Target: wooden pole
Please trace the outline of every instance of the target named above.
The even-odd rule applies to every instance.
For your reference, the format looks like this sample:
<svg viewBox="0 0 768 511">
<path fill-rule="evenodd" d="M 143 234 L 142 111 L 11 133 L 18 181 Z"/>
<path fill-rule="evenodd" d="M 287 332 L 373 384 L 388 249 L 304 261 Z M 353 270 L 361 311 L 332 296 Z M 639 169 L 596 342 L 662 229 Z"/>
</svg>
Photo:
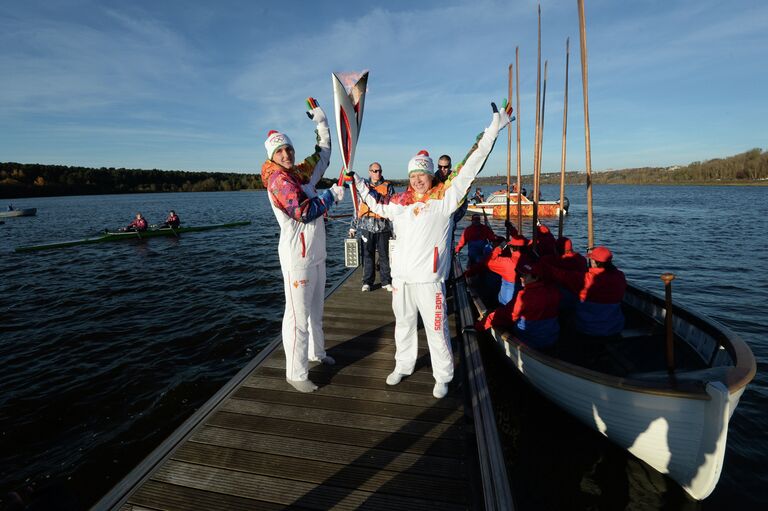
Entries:
<svg viewBox="0 0 768 511">
<path fill-rule="evenodd" d="M 563 121 L 562 140 L 561 159 L 560 188 L 558 230 L 558 238 L 563 237 L 563 232 L 564 212 L 563 207 L 565 195 L 565 179 L 566 157 L 567 114 L 568 108 L 568 84 L 569 62 L 569 38 L 567 38 L 566 45 L 566 56 L 565 79 L 564 98 Z"/>
<path fill-rule="evenodd" d="M 536 235 L 537 208 L 536 207 L 536 178 L 537 174 L 539 134 L 540 112 L 541 76 L 541 9 L 539 3 L 538 8 L 538 39 L 537 60 L 536 111 L 534 141 L 533 166 L 533 189 L 534 199 L 532 221 L 532 232 L 531 236 L 532 244 L 532 248 L 535 249 L 537 240 Z"/>
<path fill-rule="evenodd" d="M 517 116 L 516 125 L 517 129 L 516 133 L 517 137 L 517 201 L 518 208 L 517 221 L 517 227 L 518 233 L 522 232 L 522 208 L 521 204 L 522 190 L 521 165 L 521 142 L 520 109 L 519 63 L 519 47 L 516 47 L 515 67 L 516 83 L 515 89 L 516 97 L 516 118 Z"/>
<path fill-rule="evenodd" d="M 544 70 L 544 75 L 540 123 L 538 132 L 539 136 L 537 160 L 534 193 L 533 216 L 532 221 L 535 234 L 533 248 L 536 249 L 536 238 L 538 235 L 538 210 L 540 198 L 540 179 L 542 163 L 544 120 L 546 95 L 546 91 L 548 71 L 548 61 L 545 61 Z"/>
<path fill-rule="evenodd" d="M 671 273 L 665 273 L 660 276 L 665 285 L 665 290 L 666 312 L 665 316 L 666 338 L 666 355 L 667 369 L 670 375 L 674 373 L 674 337 L 673 328 L 672 305 L 672 295 L 671 282 L 675 279 L 675 275 Z"/>
<path fill-rule="evenodd" d="M 506 226 L 509 225 L 510 217 L 510 199 L 511 173 L 512 136 L 511 128 L 507 128 L 508 140 L 507 163 L 507 178 L 506 201 L 506 212 L 505 233 L 507 230 Z M 511 106 L 512 103 L 513 83 L 513 65 L 510 63 L 508 70 L 508 93 L 507 100 Z M 508 238 L 508 234 L 504 237 Z"/>
<path fill-rule="evenodd" d="M 585 135 L 586 169 L 587 203 L 588 245 L 589 250 L 594 247 L 593 210 L 592 202 L 591 149 L 589 122 L 588 91 L 588 66 L 587 59 L 586 26 L 584 8 L 584 0 L 577 0 L 579 14 L 580 36 L 581 65 L 583 93 Z"/>
</svg>

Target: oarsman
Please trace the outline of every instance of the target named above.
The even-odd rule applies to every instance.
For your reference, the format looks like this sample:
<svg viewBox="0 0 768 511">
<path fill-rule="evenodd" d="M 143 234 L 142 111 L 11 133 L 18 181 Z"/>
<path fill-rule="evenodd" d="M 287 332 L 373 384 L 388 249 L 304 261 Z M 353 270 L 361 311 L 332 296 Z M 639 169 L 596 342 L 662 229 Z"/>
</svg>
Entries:
<svg viewBox="0 0 768 511">
<path fill-rule="evenodd" d="M 135 217 L 130 224 L 123 229 L 125 231 L 140 232 L 145 232 L 148 228 L 148 223 L 141 213 L 137 213 Z"/>
<path fill-rule="evenodd" d="M 468 264 L 473 265 L 482 261 L 484 257 L 484 251 L 487 245 L 496 241 L 497 237 L 491 228 L 481 223 L 480 214 L 474 213 L 471 218 L 471 224 L 464 229 L 455 249 L 457 256 L 462 249 L 466 244 L 468 252 Z"/>
<path fill-rule="evenodd" d="M 527 250 L 528 240 L 523 236 L 515 234 L 511 236 L 510 240 L 507 244 L 497 247 L 492 251 L 490 256 L 484 265 L 492 272 L 498 274 L 501 278 L 501 284 L 498 295 L 498 301 L 502 305 L 512 302 L 521 288 L 521 280 L 520 269 L 523 265 L 532 263 L 533 261 Z"/>
<path fill-rule="evenodd" d="M 417 322 L 419 314 L 424 321 L 435 384 L 432 394 L 437 398 L 443 398 L 448 393 L 448 384 L 453 378 L 453 357 L 446 313 L 445 284 L 452 258 L 451 244 L 452 217 L 490 153 L 500 130 L 510 122 L 507 112 L 497 112 L 494 104 L 494 114 L 490 125 L 476 143 L 476 148 L 469 156 L 460 170 L 443 183 L 437 183 L 433 162 L 426 151 L 421 151 L 408 162 L 409 186 L 406 191 L 384 199 L 356 175 L 355 185 L 362 200 L 376 213 L 391 220 L 398 240 L 393 253 L 392 268 L 393 285 L 392 304 L 396 320 L 395 333 L 396 352 L 394 370 L 386 379 L 387 385 L 396 385 L 406 376 L 412 374 L 417 358 Z"/>
<path fill-rule="evenodd" d="M 168 215 L 163 225 L 163 227 L 176 229 L 179 228 L 181 222 L 179 217 L 174 210 L 170 210 Z"/>
<path fill-rule="evenodd" d="M 326 238 L 323 214 L 343 198 L 344 189 L 337 184 L 318 195 L 315 188 L 328 165 L 331 152 L 330 134 L 326 115 L 320 107 L 313 107 L 307 114 L 316 124 L 316 141 L 315 152 L 295 166 L 295 151 L 292 142 L 286 135 L 276 131 L 270 131 L 264 143 L 268 160 L 262 165 L 262 180 L 266 185 L 270 204 L 280 227 L 278 251 L 283 278 L 286 303 L 282 326 L 282 338 L 286 364 L 286 380 L 300 392 L 312 392 L 318 388 L 308 379 L 308 361 L 318 361 L 330 365 L 336 361 L 325 353 L 322 317 L 326 277 Z"/>
<path fill-rule="evenodd" d="M 612 262 L 613 255 L 607 247 L 599 246 L 588 252 L 587 256 L 594 265 L 587 270 L 566 270 L 544 262 L 546 274 L 578 297 L 570 327 L 587 336 L 604 338 L 619 335 L 624 327 L 624 318 L 621 305 L 626 288 L 625 274 L 615 267 Z"/>
<path fill-rule="evenodd" d="M 559 306 L 560 294 L 556 286 L 543 280 L 541 269 L 536 265 L 525 264 L 519 269 L 522 277 L 522 288 L 513 301 L 495 310 L 484 319 L 475 324 L 476 329 L 485 330 L 492 327 L 497 328 L 504 328 L 511 327 L 515 336 L 529 346 L 539 349 L 549 348 L 557 342 L 559 335 Z"/>
</svg>

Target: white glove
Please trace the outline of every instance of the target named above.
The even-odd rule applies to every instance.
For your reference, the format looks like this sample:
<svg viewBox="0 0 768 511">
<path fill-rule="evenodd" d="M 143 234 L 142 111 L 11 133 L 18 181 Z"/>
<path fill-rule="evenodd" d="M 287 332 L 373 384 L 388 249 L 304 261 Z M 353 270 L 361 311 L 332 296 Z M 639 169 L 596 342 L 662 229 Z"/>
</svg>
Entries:
<svg viewBox="0 0 768 511">
<path fill-rule="evenodd" d="M 357 173 L 353 171 L 348 171 L 347 176 L 352 178 L 353 182 L 354 183 L 350 183 L 350 186 L 354 186 L 360 193 L 362 189 L 363 190 L 367 190 L 368 188 L 365 183 L 364 179 L 360 177 Z"/>
<path fill-rule="evenodd" d="M 354 238 L 356 233 L 356 230 L 352 228 L 350 228 L 348 232 L 349 239 L 350 238 Z"/>
<path fill-rule="evenodd" d="M 512 119 L 510 116 L 511 112 L 511 108 L 507 108 L 506 99 L 500 112 L 494 102 L 491 103 L 493 112 L 493 116 L 491 124 L 491 127 L 496 129 L 498 133 L 505 128 L 510 123 Z"/>
<path fill-rule="evenodd" d="M 340 202 L 343 200 L 344 192 L 344 187 L 337 184 L 334 184 L 330 189 L 331 194 L 334 198 L 335 202 Z"/>
<path fill-rule="evenodd" d="M 307 112 L 307 116 L 317 124 L 320 124 L 327 121 L 327 117 L 322 108 L 318 106 L 308 111 Z"/>
</svg>

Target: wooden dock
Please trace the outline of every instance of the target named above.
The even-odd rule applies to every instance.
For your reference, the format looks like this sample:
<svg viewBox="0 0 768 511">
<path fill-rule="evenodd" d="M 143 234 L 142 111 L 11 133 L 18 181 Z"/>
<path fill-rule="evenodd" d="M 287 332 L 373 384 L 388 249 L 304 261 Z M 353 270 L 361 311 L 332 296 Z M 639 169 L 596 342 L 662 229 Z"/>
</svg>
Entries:
<svg viewBox="0 0 768 511">
<path fill-rule="evenodd" d="M 329 292 L 323 313 L 327 352 L 337 360 L 335 366 L 312 365 L 309 378 L 321 388 L 307 395 L 293 390 L 285 381 L 284 356 L 279 336 L 93 508 L 127 511 L 166 510 L 382 509 L 432 510 L 437 509 L 511 509 L 512 505 L 500 451 L 492 415 L 487 419 L 489 400 L 476 389 L 481 370 L 466 370 L 467 356 L 455 322 L 458 314 L 451 314 L 451 325 L 458 368 L 447 397 L 437 401 L 432 395 L 433 380 L 423 330 L 416 371 L 395 387 L 386 386 L 385 378 L 394 368 L 394 324 L 390 293 L 382 289 L 362 294 L 359 272 L 351 272 Z"/>
</svg>

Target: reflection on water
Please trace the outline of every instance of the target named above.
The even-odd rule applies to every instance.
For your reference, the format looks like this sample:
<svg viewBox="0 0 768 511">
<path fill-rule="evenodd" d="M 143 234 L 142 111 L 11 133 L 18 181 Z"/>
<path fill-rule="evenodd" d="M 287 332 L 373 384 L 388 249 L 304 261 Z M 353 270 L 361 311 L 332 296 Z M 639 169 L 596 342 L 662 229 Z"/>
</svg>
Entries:
<svg viewBox="0 0 768 511">
<path fill-rule="evenodd" d="M 41 488 L 55 486 L 75 495 L 84 506 L 99 498 L 278 333 L 283 300 L 277 251 L 277 227 L 264 192 L 225 193 L 153 194 L 26 199 L 13 202 L 20 207 L 38 207 L 38 216 L 9 219 L 0 228 L 0 362 L 0 495 L 28 481 Z M 595 188 L 595 239 L 615 250 L 616 261 L 633 283 L 662 292 L 661 272 L 676 272 L 675 299 L 728 325 L 750 343 L 758 360 L 758 374 L 733 417 L 723 475 L 714 494 L 700 506 L 705 509 L 761 507 L 768 503 L 762 489 L 768 482 L 768 471 L 760 461 L 768 450 L 768 441 L 753 432 L 767 430 L 765 364 L 768 357 L 762 308 L 768 299 L 768 264 L 760 238 L 768 232 L 765 188 L 604 186 Z M 497 406 L 520 509 L 697 509 L 679 487 L 561 412 L 500 365 L 493 380 Z M 124 226 L 139 210 L 154 224 L 164 219 L 168 209 L 175 209 L 187 225 L 253 220 L 250 226 L 166 238 L 98 244 L 29 254 L 13 254 L 12 247 L 93 236 L 106 227 Z M 581 252 L 586 246 L 585 195 L 582 188 L 567 187 L 572 209 L 564 228 Z M 328 285 L 343 275 L 343 242 L 349 219 L 329 221 Z M 544 198 L 557 195 L 557 187 L 543 186 Z M 347 202 L 336 214 L 350 211 Z M 493 222 L 498 233 L 504 222 Z"/>
</svg>

